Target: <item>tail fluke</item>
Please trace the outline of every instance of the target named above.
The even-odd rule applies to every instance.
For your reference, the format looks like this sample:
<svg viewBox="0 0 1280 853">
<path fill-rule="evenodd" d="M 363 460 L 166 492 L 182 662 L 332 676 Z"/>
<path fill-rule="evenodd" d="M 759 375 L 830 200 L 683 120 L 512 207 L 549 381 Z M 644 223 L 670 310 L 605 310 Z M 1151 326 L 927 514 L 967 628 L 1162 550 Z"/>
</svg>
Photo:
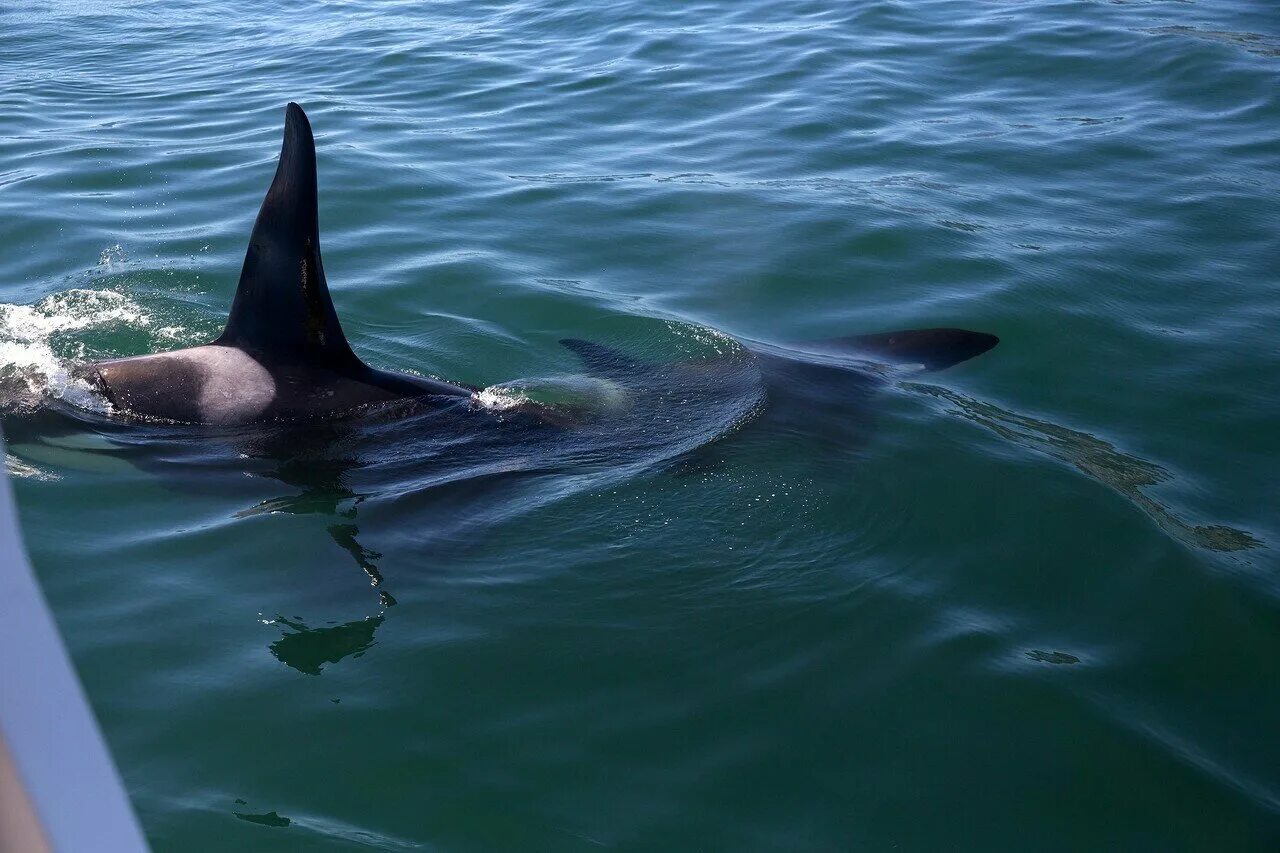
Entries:
<svg viewBox="0 0 1280 853">
<path fill-rule="evenodd" d="M 991 334 L 952 328 L 932 328 L 928 329 L 905 330 L 827 340 L 805 344 L 806 347 L 823 351 L 864 354 L 894 364 L 918 364 L 928 371 L 940 371 L 987 352 L 999 343 L 999 338 Z"/>
</svg>

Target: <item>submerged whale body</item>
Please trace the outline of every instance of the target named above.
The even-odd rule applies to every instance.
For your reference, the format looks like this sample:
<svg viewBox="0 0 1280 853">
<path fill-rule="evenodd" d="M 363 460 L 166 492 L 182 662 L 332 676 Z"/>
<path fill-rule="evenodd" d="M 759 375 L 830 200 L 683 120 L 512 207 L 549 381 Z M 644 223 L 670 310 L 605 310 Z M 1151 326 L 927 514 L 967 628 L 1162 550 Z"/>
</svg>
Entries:
<svg viewBox="0 0 1280 853">
<path fill-rule="evenodd" d="M 237 289 L 223 334 L 210 343 L 170 352 L 93 362 L 78 371 L 123 415 L 196 424 L 227 425 L 331 419 L 371 405 L 409 399 L 452 405 L 475 398 L 478 389 L 464 384 L 374 369 L 353 352 L 342 330 L 328 290 L 320 253 L 315 145 L 309 121 L 297 103 L 286 107 L 284 139 L 276 173 L 255 221 Z M 902 331 L 805 344 L 805 349 L 818 354 L 850 354 L 938 371 L 983 353 L 999 343 L 995 335 L 941 328 Z M 636 362 L 607 346 L 569 338 L 561 343 L 575 353 L 592 375 L 626 379 L 660 368 Z M 749 347 L 753 357 L 772 367 L 761 372 L 782 382 L 794 382 L 795 367 L 758 347 Z"/>
</svg>

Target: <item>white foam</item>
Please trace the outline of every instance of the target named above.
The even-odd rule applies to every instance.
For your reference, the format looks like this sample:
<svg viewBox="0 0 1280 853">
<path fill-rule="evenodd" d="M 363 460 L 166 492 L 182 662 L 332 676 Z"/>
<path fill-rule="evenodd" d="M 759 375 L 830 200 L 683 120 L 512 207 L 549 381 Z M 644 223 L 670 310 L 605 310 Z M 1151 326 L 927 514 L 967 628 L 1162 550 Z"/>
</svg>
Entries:
<svg viewBox="0 0 1280 853">
<path fill-rule="evenodd" d="M 486 388 L 474 395 L 475 401 L 485 408 L 499 413 L 529 406 L 546 411 L 558 409 L 601 415 L 622 413 L 629 409 L 633 402 L 631 393 L 623 386 L 615 382 L 590 376 L 571 375 L 537 378 L 526 378 Z"/>
<path fill-rule="evenodd" d="M 5 469 L 11 477 L 43 481 L 59 480 L 59 475 L 43 470 L 11 453 L 5 453 Z"/>
<path fill-rule="evenodd" d="M 86 382 L 72 376 L 72 360 L 60 357 L 54 348 L 54 337 L 61 334 L 100 328 L 125 326 L 146 329 L 152 320 L 143 307 L 119 291 L 76 288 L 48 296 L 33 305 L 0 303 L 0 375 L 5 381 L 0 392 L 8 396 L 24 392 L 34 398 L 53 396 L 82 408 L 103 410 L 106 404 Z M 71 358 L 83 357 L 83 346 L 71 344 Z"/>
<path fill-rule="evenodd" d="M 482 406 L 493 411 L 499 412 L 512 410 L 528 403 L 530 399 L 527 394 L 517 388 L 506 386 L 492 386 L 477 392 L 474 396 L 475 400 Z"/>
</svg>

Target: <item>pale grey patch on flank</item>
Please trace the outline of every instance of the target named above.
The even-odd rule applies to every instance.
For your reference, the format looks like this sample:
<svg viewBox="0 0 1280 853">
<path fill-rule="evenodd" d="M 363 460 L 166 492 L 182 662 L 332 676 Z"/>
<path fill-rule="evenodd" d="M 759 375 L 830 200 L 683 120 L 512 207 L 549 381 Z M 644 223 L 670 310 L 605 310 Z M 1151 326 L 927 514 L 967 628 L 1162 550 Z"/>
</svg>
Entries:
<svg viewBox="0 0 1280 853">
<path fill-rule="evenodd" d="M 199 371 L 197 407 L 203 422 L 218 425 L 226 425 L 251 421 L 265 411 L 276 398 L 276 384 L 270 372 L 250 355 L 235 347 L 208 345 L 170 354 L 171 358 L 191 365 Z"/>
</svg>

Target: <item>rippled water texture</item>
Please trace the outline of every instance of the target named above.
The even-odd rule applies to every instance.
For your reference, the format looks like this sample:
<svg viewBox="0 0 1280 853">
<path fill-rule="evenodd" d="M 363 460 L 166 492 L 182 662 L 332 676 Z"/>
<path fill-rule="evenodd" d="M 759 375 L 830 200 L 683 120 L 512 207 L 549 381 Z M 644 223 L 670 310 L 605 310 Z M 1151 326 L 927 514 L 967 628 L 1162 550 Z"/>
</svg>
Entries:
<svg viewBox="0 0 1280 853">
<path fill-rule="evenodd" d="M 1280 18 L 1269 2 L 393 3 L 6 3 L 0 11 L 0 381 L 9 454 L 31 554 L 156 850 L 1262 850 L 1280 846 L 1280 515 L 1280 351 Z M 286 101 L 303 103 L 317 132 L 326 271 L 347 335 L 367 362 L 483 386 L 482 406 L 441 413 L 406 409 L 330 425 L 243 431 L 119 423 L 70 374 L 77 360 L 189 346 L 221 330 L 255 212 L 272 174 Z M 997 333 L 1001 346 L 950 371 L 932 374 L 817 355 L 808 341 L 927 325 Z M 616 346 L 635 370 L 587 374 L 562 337 Z M 543 430 L 508 408 L 528 397 L 588 415 Z M 786 359 L 773 375 L 743 356 L 742 344 Z"/>
</svg>

